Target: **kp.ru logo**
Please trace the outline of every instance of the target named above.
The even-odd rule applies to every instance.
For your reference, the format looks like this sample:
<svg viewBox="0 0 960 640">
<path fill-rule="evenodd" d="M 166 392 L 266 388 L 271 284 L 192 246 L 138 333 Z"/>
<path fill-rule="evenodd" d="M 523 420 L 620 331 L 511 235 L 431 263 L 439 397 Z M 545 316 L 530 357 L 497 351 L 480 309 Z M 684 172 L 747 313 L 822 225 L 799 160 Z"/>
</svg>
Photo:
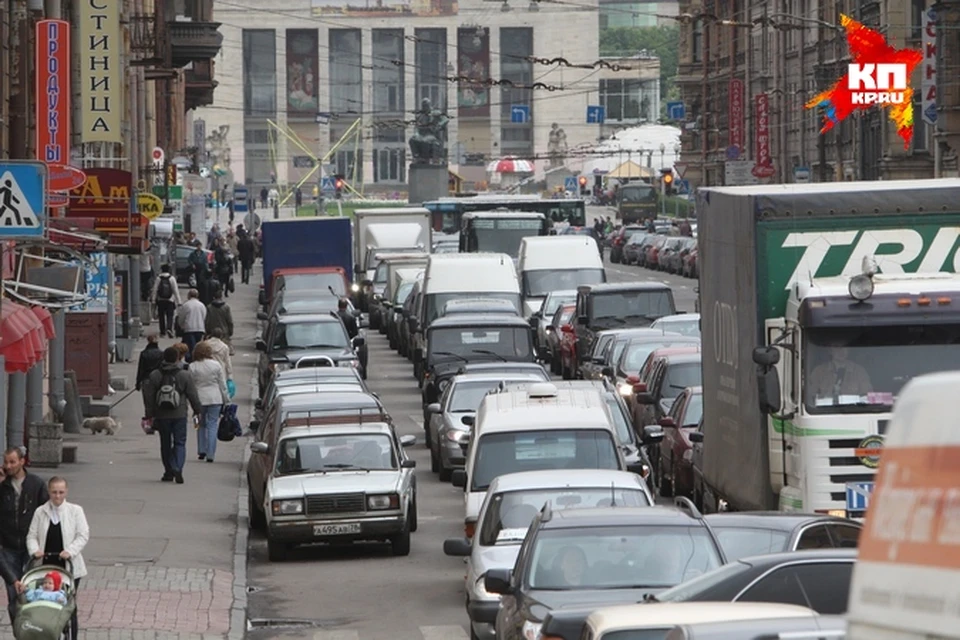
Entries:
<svg viewBox="0 0 960 640">
<path fill-rule="evenodd" d="M 909 89 L 907 77 L 907 64 L 869 64 L 848 64 L 847 87 L 851 94 L 851 102 L 855 105 L 888 104 L 904 104 L 905 96 Z"/>
</svg>

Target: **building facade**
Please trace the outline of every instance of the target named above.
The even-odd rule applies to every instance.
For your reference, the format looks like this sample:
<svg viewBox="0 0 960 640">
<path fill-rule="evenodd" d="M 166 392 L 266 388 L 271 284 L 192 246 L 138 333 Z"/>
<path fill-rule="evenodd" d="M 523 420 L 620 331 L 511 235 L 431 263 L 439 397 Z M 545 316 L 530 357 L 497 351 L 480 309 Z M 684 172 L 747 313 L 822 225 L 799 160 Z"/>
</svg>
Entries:
<svg viewBox="0 0 960 640">
<path fill-rule="evenodd" d="M 955 137 L 957 130 L 955 82 L 942 80 L 950 68 L 956 78 L 958 47 L 955 18 L 952 29 L 937 28 L 928 13 L 930 6 L 925 0 L 771 0 L 749 3 L 742 0 L 684 0 L 680 5 L 681 21 L 678 79 L 686 117 L 683 123 L 681 163 L 685 177 L 694 186 L 780 182 L 930 178 L 936 175 L 956 175 Z M 914 137 L 906 150 L 887 114 L 879 108 L 857 113 L 821 136 L 821 115 L 804 104 L 842 77 L 850 60 L 844 30 L 839 26 L 841 13 L 884 32 L 892 46 L 922 49 L 929 54 L 914 78 Z M 951 19 L 941 10 L 939 25 Z M 755 165 L 763 163 L 765 170 L 753 172 Z M 937 53 L 929 55 L 931 45 Z"/>
<path fill-rule="evenodd" d="M 351 0 L 289 0 L 266 7 L 252 1 L 247 9 L 230 6 L 216 9 L 224 38 L 223 53 L 217 61 L 219 84 L 214 105 L 198 113 L 208 124 L 229 125 L 228 139 L 236 180 L 258 188 L 273 182 L 293 186 L 310 175 L 310 187 L 316 183 L 318 172 L 310 173 L 318 161 L 356 185 L 387 193 L 406 191 L 409 139 L 414 131 L 414 116 L 425 100 L 448 116 L 445 145 L 449 164 L 470 182 L 484 181 L 486 162 L 511 155 L 535 160 L 538 172 L 544 170 L 554 128 L 561 128 L 567 148 L 596 143 L 600 134 L 597 124 L 587 124 L 587 105 L 601 105 L 600 69 L 565 65 L 594 65 L 598 59 L 597 0 L 572 5 L 523 0 L 500 3 L 477 0 L 420 0 L 412 2 L 355 3 Z"/>
</svg>

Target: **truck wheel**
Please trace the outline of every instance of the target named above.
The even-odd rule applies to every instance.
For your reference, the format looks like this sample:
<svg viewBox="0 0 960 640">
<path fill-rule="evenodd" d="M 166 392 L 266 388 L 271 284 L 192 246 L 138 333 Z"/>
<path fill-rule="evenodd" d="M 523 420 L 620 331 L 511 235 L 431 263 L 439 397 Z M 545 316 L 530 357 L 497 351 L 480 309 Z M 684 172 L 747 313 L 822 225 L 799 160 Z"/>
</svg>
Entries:
<svg viewBox="0 0 960 640">
<path fill-rule="evenodd" d="M 391 549 L 393 556 L 408 556 L 410 552 L 411 538 L 409 523 L 408 522 L 405 526 L 403 531 L 390 539 Z"/>
<path fill-rule="evenodd" d="M 270 562 L 281 562 L 286 560 L 289 550 L 289 545 L 273 540 L 268 537 L 268 558 Z"/>
</svg>

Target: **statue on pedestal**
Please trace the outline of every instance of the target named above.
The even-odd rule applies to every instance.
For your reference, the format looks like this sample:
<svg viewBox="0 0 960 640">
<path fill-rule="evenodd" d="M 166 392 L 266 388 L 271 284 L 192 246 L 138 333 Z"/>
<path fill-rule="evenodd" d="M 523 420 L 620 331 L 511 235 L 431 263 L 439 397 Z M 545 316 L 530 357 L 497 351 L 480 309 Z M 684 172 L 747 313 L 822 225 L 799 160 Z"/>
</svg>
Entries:
<svg viewBox="0 0 960 640">
<path fill-rule="evenodd" d="M 440 164 L 443 160 L 443 140 L 448 120 L 446 114 L 438 110 L 433 109 L 429 99 L 423 98 L 421 108 L 417 111 L 415 121 L 415 133 L 409 141 L 413 164 Z"/>
<path fill-rule="evenodd" d="M 549 160 L 551 168 L 563 166 L 564 162 L 564 158 L 567 150 L 567 138 L 565 132 L 557 123 L 553 123 L 549 134 L 548 145 L 548 150 Z"/>
</svg>

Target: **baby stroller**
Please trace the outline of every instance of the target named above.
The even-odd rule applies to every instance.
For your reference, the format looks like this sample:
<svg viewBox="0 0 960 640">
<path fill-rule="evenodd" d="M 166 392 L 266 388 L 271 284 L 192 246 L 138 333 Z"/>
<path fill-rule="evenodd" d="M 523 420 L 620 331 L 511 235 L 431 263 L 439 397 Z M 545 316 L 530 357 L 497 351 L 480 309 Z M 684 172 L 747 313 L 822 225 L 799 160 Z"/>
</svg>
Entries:
<svg viewBox="0 0 960 640">
<path fill-rule="evenodd" d="M 55 564 L 43 564 L 58 559 L 56 555 L 47 554 L 42 558 L 31 559 L 21 580 L 26 591 L 42 587 L 45 576 L 52 572 L 59 573 L 61 580 L 61 589 L 66 597 L 66 604 L 45 600 L 27 601 L 25 593 L 19 595 L 14 623 L 14 637 L 18 640 L 72 640 L 70 621 L 76 610 L 76 588 L 72 572 L 72 564 L 67 560 L 67 569 Z"/>
</svg>

